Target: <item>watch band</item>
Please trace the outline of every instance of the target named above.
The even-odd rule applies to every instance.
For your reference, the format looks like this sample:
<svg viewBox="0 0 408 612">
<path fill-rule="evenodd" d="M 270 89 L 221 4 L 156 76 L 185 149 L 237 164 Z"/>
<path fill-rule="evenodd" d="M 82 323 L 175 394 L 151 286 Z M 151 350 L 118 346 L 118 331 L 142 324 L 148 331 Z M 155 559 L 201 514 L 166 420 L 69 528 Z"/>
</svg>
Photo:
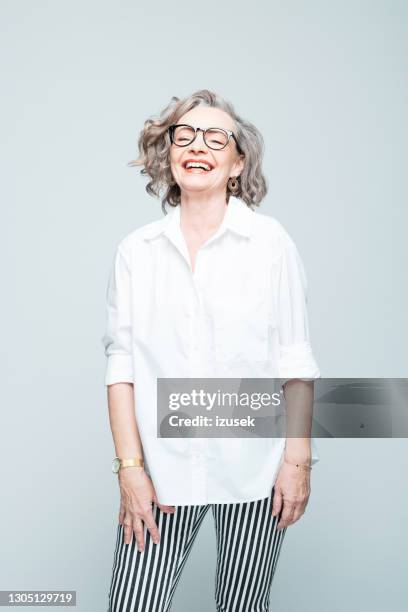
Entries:
<svg viewBox="0 0 408 612">
<path fill-rule="evenodd" d="M 121 462 L 121 470 L 122 468 L 131 467 L 144 467 L 144 463 L 143 459 L 139 458 L 134 458 L 130 459 L 122 459 Z"/>
<path fill-rule="evenodd" d="M 115 457 L 112 462 L 112 470 L 115 474 L 119 474 L 120 469 L 128 467 L 140 467 L 144 468 L 144 463 L 143 459 L 139 458 L 121 459 L 119 457 Z"/>
</svg>

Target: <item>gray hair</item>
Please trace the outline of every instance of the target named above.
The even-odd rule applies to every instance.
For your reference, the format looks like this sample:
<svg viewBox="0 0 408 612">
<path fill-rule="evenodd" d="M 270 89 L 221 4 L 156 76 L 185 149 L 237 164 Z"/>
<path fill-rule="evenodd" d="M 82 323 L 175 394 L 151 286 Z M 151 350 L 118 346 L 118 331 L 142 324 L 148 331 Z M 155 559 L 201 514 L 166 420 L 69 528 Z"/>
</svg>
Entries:
<svg viewBox="0 0 408 612">
<path fill-rule="evenodd" d="M 176 123 L 187 112 L 199 105 L 218 108 L 229 114 L 236 124 L 236 136 L 241 150 L 245 157 L 244 168 L 238 179 L 238 189 L 232 193 L 227 185 L 227 199 L 231 194 L 241 199 L 249 206 L 258 206 L 267 193 L 267 183 L 262 171 L 262 161 L 264 150 L 264 143 L 261 133 L 254 125 L 237 115 L 232 104 L 213 92 L 204 88 L 181 100 L 173 95 L 170 102 L 162 111 L 159 117 L 152 117 L 146 120 L 138 140 L 139 157 L 129 162 L 128 166 L 144 166 L 139 173 L 149 176 L 151 180 L 146 184 L 146 192 L 158 198 L 163 188 L 165 192 L 161 201 L 163 212 L 166 212 L 165 203 L 174 206 L 180 205 L 181 195 L 180 188 L 173 178 L 170 165 L 170 151 L 171 143 L 168 129 L 170 125 Z"/>
</svg>

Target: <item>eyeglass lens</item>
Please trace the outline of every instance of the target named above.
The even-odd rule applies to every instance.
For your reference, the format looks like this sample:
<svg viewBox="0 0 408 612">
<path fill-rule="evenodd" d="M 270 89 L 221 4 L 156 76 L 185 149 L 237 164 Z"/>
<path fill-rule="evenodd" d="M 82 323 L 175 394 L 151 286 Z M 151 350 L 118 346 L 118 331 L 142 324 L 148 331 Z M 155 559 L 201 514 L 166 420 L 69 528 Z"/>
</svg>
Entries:
<svg viewBox="0 0 408 612">
<path fill-rule="evenodd" d="M 228 141 L 228 135 L 220 129 L 212 128 L 205 132 L 204 140 L 208 147 L 215 149 L 221 149 L 225 147 Z M 174 143 L 179 146 L 186 146 L 194 140 L 195 134 L 194 129 L 188 126 L 179 126 L 174 129 L 173 138 Z"/>
</svg>

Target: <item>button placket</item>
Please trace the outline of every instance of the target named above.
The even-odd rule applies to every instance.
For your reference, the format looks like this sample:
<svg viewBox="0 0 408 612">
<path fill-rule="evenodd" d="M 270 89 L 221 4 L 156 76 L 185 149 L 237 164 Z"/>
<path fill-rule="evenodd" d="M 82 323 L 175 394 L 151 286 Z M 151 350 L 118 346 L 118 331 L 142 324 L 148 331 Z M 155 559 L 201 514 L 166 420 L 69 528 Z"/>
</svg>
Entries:
<svg viewBox="0 0 408 612">
<path fill-rule="evenodd" d="M 194 493 L 198 497 L 206 498 L 208 494 L 208 478 L 206 456 L 207 439 L 195 439 L 191 441 L 192 477 L 192 486 Z"/>
<path fill-rule="evenodd" d="M 198 355 L 200 347 L 199 345 L 200 321 L 201 306 L 202 302 L 201 289 L 201 281 L 199 272 L 200 270 L 201 255 L 199 250 L 196 257 L 195 270 L 192 276 L 193 283 L 195 294 L 195 299 L 193 304 L 190 318 L 192 322 L 192 327 L 191 346 L 193 355 L 196 359 Z"/>
</svg>

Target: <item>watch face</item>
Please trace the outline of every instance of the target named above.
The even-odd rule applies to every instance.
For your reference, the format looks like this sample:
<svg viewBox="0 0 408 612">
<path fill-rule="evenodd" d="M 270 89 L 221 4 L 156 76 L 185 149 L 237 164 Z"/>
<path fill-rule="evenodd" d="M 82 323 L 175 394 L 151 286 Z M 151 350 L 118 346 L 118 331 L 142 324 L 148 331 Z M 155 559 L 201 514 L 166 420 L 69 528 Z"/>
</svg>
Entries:
<svg viewBox="0 0 408 612">
<path fill-rule="evenodd" d="M 115 457 L 112 463 L 112 470 L 114 473 L 118 473 L 120 468 L 120 465 L 121 463 L 119 458 Z"/>
</svg>

